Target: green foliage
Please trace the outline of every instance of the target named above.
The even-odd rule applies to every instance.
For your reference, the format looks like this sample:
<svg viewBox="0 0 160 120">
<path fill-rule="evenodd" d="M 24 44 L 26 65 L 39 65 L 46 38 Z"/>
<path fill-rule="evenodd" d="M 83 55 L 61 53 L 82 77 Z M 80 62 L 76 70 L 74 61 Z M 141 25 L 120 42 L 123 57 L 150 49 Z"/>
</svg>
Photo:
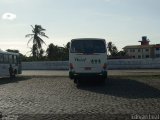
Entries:
<svg viewBox="0 0 160 120">
<path fill-rule="evenodd" d="M 117 47 L 111 42 L 108 42 L 108 51 L 109 55 L 108 53 L 109 58 L 117 58 L 118 59 L 122 58 L 126 58 L 129 56 L 127 56 L 125 51 L 121 50 L 123 51 L 118 51 Z"/>
<path fill-rule="evenodd" d="M 47 59 L 50 60 L 58 61 L 69 60 L 69 44 L 71 43 L 67 43 L 67 45 L 63 47 L 58 47 L 60 46 L 54 45 L 52 42 L 48 47 L 46 51 L 47 55 Z"/>
<path fill-rule="evenodd" d="M 49 44 L 47 50 L 45 51 L 41 49 L 38 60 L 36 57 L 32 56 L 27 57 L 27 56 L 20 54 L 21 56 L 21 58 L 23 62 L 38 61 L 68 61 L 69 59 L 69 52 L 70 42 L 68 42 L 65 46 L 61 47 L 57 45 L 52 44 L 54 43 Z M 35 52 L 31 52 L 35 54 L 37 53 Z M 9 50 L 12 51 L 14 50 Z M 34 47 L 33 48 L 34 50 Z"/>
<path fill-rule="evenodd" d="M 108 45 L 108 51 L 110 54 L 110 56 L 116 56 L 118 52 L 117 47 L 111 42 L 109 42 Z"/>
</svg>

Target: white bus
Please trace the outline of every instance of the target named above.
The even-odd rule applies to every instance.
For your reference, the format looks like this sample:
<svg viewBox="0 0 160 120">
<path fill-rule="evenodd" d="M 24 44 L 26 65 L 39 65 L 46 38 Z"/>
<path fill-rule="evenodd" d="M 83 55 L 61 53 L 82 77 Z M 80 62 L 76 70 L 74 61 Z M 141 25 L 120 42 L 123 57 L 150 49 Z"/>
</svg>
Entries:
<svg viewBox="0 0 160 120">
<path fill-rule="evenodd" d="M 14 53 L 8 52 L 0 51 L 0 77 L 3 77 L 10 76 L 9 68 L 12 67 L 14 73 L 16 74 L 20 74 L 22 73 L 21 64 L 20 55 L 18 53 Z"/>
<path fill-rule="evenodd" d="M 93 38 L 80 38 L 78 39 L 72 39 L 70 44 L 69 59 L 69 77 L 72 79 L 74 79 L 74 82 L 78 84 L 78 82 L 79 78 L 84 77 L 96 77 L 100 79 L 98 80 L 105 82 L 105 80 L 107 77 L 107 51 L 105 39 Z"/>
</svg>

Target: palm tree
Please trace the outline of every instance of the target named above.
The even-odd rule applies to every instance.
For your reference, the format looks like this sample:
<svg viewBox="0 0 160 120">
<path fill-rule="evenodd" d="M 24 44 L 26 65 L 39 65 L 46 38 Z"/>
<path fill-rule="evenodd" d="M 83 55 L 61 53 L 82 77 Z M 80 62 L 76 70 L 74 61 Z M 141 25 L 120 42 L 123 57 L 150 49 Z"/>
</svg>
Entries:
<svg viewBox="0 0 160 120">
<path fill-rule="evenodd" d="M 34 28 L 31 24 L 32 30 L 32 34 L 28 34 L 24 37 L 30 37 L 29 42 L 28 40 L 27 46 L 32 40 L 33 42 L 32 49 L 31 50 L 33 57 L 37 58 L 37 59 L 41 57 L 41 51 L 43 51 L 42 46 L 42 44 L 46 44 L 45 43 L 41 38 L 41 37 L 45 37 L 48 38 L 48 36 L 46 36 L 44 32 L 46 29 L 42 28 L 42 26 L 40 25 L 35 25 L 35 26 Z"/>
<path fill-rule="evenodd" d="M 111 56 L 116 56 L 118 52 L 117 48 L 112 42 L 108 42 L 108 50 Z"/>
<path fill-rule="evenodd" d="M 108 42 L 108 50 L 110 54 L 112 53 L 112 49 L 113 45 L 112 42 Z"/>
</svg>

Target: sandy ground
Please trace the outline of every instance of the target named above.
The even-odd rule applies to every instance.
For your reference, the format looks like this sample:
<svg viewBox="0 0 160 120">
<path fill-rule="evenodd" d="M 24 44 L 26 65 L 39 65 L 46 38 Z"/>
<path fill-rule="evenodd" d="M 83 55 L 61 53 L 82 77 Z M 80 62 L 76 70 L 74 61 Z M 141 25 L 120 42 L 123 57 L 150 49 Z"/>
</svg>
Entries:
<svg viewBox="0 0 160 120">
<path fill-rule="evenodd" d="M 138 69 L 136 70 L 108 70 L 108 74 L 109 76 L 112 75 L 110 76 L 119 75 L 160 75 L 160 69 Z M 23 70 L 22 73 L 23 76 L 68 76 L 69 72 L 70 71 L 65 70 L 67 71 L 63 70 Z"/>
</svg>

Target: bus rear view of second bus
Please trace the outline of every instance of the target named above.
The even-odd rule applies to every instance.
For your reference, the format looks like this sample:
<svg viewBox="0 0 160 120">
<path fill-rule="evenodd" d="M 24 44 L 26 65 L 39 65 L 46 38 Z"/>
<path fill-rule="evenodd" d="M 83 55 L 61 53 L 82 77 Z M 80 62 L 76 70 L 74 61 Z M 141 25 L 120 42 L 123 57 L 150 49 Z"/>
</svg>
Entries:
<svg viewBox="0 0 160 120">
<path fill-rule="evenodd" d="M 72 39 L 71 41 L 69 55 L 69 77 L 72 79 L 74 79 L 74 81 L 78 86 L 80 78 L 97 78 L 104 83 L 107 77 L 107 52 L 105 39 L 93 38 L 80 38 L 78 39 Z"/>
</svg>

